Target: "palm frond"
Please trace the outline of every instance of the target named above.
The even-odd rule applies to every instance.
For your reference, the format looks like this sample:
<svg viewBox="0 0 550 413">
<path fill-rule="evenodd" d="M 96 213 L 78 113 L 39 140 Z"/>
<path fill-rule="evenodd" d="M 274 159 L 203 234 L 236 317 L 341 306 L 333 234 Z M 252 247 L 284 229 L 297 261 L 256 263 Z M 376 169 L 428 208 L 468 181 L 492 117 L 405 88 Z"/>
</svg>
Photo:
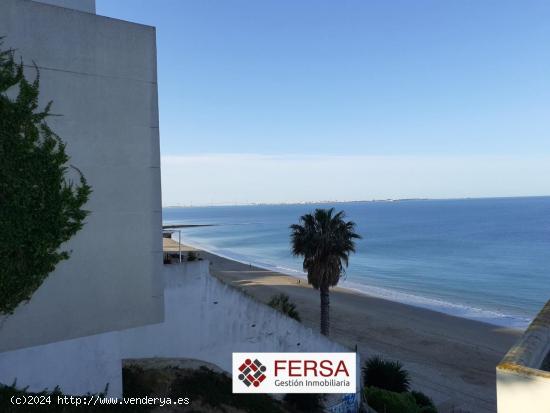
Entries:
<svg viewBox="0 0 550 413">
<path fill-rule="evenodd" d="M 360 235 L 355 232 L 355 223 L 351 221 L 345 221 L 345 211 L 334 212 L 334 208 L 324 209 L 318 208 L 311 214 L 306 214 L 300 217 L 299 224 L 290 225 L 292 251 L 293 255 L 303 257 L 303 267 L 308 275 L 308 282 L 318 289 L 322 285 L 333 286 L 337 284 L 349 263 L 349 255 L 355 251 L 355 239 L 361 239 Z"/>
</svg>

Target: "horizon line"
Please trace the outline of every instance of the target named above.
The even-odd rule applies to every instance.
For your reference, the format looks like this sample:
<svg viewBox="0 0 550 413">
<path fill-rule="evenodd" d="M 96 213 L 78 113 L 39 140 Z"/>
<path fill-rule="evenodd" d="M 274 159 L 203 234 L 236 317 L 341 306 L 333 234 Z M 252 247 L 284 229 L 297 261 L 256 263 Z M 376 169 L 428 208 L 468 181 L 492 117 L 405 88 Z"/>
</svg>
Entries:
<svg viewBox="0 0 550 413">
<path fill-rule="evenodd" d="M 362 200 L 328 200 L 306 201 L 271 202 L 259 202 L 237 203 L 223 203 L 201 204 L 169 205 L 162 205 L 162 208 L 182 208 L 205 207 L 216 207 L 239 206 L 255 206 L 300 205 L 331 204 L 356 203 L 395 202 L 418 201 L 441 201 L 464 200 L 510 199 L 527 198 L 546 198 L 550 197 L 550 194 L 546 195 L 527 195 L 511 196 L 461 197 L 437 198 L 422 197 L 416 198 L 393 198 Z"/>
</svg>

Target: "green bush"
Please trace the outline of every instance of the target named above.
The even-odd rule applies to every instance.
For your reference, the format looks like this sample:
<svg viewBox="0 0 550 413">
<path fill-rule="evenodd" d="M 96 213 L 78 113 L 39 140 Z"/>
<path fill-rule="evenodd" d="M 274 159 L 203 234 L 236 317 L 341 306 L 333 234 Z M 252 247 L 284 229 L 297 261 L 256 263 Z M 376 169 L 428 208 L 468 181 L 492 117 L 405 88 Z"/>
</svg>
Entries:
<svg viewBox="0 0 550 413">
<path fill-rule="evenodd" d="M 34 81 L 25 79 L 22 63 L 15 63 L 13 51 L 0 51 L 0 293 L 0 314 L 11 314 L 20 303 L 28 300 L 60 262 L 69 258 L 69 251 L 60 250 L 61 246 L 81 229 L 88 211 L 82 209 L 92 191 L 82 174 L 76 167 L 70 166 L 76 173 L 77 185 L 66 176 L 69 169 L 69 158 L 65 150 L 65 143 L 51 130 L 46 121 L 50 116 L 51 101 L 43 109 L 39 109 L 39 71 Z"/>
<path fill-rule="evenodd" d="M 189 251 L 187 255 L 187 261 L 192 262 L 192 261 L 196 261 L 198 258 L 198 256 L 196 252 L 194 251 Z"/>
<path fill-rule="evenodd" d="M 299 413 L 321 413 L 324 411 L 323 402 L 323 395 L 319 394 L 308 394 L 290 393 L 285 395 L 284 399 L 285 405 L 289 408 L 294 412 Z"/>
<path fill-rule="evenodd" d="M 375 387 L 397 393 L 407 392 L 409 389 L 410 381 L 409 374 L 398 361 L 393 361 L 385 360 L 378 356 L 374 356 L 367 360 L 362 370 L 363 372 L 364 385 L 368 387 Z"/>
<path fill-rule="evenodd" d="M 423 393 L 418 391 L 411 391 L 411 394 L 414 398 L 418 406 L 421 407 L 421 412 L 424 413 L 437 413 L 437 409 L 436 409 L 432 399 Z"/>
<path fill-rule="evenodd" d="M 232 382 L 230 378 L 224 374 L 217 373 L 205 367 L 201 367 L 190 375 L 181 377 L 175 380 L 172 386 L 172 393 L 168 396 L 176 398 L 184 394 L 192 401 L 200 400 L 204 404 L 214 407 L 218 407 L 229 406 L 252 413 L 260 412 L 263 413 L 284 413 L 285 411 L 280 402 L 275 400 L 266 394 L 232 394 Z"/>
<path fill-rule="evenodd" d="M 364 390 L 367 402 L 370 407 L 381 413 L 420 413 L 422 412 L 420 408 L 417 404 L 413 396 L 409 393 L 398 393 L 385 390 L 374 387 L 369 387 Z"/>
<path fill-rule="evenodd" d="M 281 293 L 272 297 L 268 304 L 268 305 L 277 310 L 298 321 L 301 321 L 300 317 L 295 305 L 290 301 L 289 297 L 285 294 Z"/>
</svg>

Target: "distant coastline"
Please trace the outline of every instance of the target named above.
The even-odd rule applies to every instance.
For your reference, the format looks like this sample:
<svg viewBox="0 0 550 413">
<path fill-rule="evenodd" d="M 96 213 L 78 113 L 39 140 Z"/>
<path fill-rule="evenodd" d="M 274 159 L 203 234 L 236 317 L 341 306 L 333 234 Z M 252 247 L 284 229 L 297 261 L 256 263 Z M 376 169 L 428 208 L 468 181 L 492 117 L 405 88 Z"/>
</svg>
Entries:
<svg viewBox="0 0 550 413">
<path fill-rule="evenodd" d="M 234 203 L 204 204 L 195 204 L 173 205 L 164 206 L 162 207 L 168 209 L 175 208 L 193 208 L 216 207 L 247 206 L 281 206 L 304 205 L 348 204 L 365 203 L 382 203 L 405 202 L 428 201 L 449 201 L 472 200 L 495 200 L 541 198 L 550 198 L 550 194 L 546 195 L 512 196 L 499 196 L 493 197 L 489 196 L 485 197 L 461 197 L 439 198 L 395 198 L 363 200 L 327 200 L 295 202 L 266 202 Z"/>
<path fill-rule="evenodd" d="M 172 229 L 185 228 L 204 227 L 209 227 L 218 225 L 220 224 L 175 224 L 173 225 L 163 225 L 163 229 Z"/>
</svg>

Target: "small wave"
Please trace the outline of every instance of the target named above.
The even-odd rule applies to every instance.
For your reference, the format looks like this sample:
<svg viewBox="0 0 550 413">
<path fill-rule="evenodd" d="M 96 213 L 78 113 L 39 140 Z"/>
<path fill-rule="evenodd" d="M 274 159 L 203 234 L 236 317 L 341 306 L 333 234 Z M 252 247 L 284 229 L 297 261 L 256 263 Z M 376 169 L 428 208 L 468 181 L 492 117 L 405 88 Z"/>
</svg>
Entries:
<svg viewBox="0 0 550 413">
<path fill-rule="evenodd" d="M 462 304 L 448 302 L 440 299 L 426 297 L 356 282 L 346 279 L 341 282 L 338 286 L 355 291 L 361 294 L 422 308 L 454 316 L 483 322 L 503 327 L 523 329 L 533 320 L 527 317 L 514 316 L 496 311 L 479 308 Z M 307 278 L 305 273 L 299 269 L 254 260 L 247 256 L 219 248 L 182 237 L 182 242 L 187 245 L 224 258 L 271 271 L 303 279 Z"/>
<path fill-rule="evenodd" d="M 180 241 L 184 244 L 197 249 L 202 250 L 208 253 L 216 255 L 220 257 L 239 262 L 243 264 L 256 266 L 258 267 L 265 268 L 265 264 L 261 264 L 250 259 L 247 256 L 235 253 L 235 252 L 218 248 L 213 246 L 209 244 L 198 242 L 195 240 L 191 240 L 182 236 Z M 178 237 L 173 234 L 171 238 L 178 242 Z M 271 269 L 270 267 L 265 269 Z"/>
<path fill-rule="evenodd" d="M 531 322 L 531 318 L 514 316 L 496 311 L 485 309 L 475 307 L 417 295 L 379 287 L 357 283 L 352 281 L 345 280 L 341 284 L 341 286 L 358 292 L 362 294 L 423 308 L 463 318 L 470 319 L 504 327 L 523 329 Z"/>
</svg>

